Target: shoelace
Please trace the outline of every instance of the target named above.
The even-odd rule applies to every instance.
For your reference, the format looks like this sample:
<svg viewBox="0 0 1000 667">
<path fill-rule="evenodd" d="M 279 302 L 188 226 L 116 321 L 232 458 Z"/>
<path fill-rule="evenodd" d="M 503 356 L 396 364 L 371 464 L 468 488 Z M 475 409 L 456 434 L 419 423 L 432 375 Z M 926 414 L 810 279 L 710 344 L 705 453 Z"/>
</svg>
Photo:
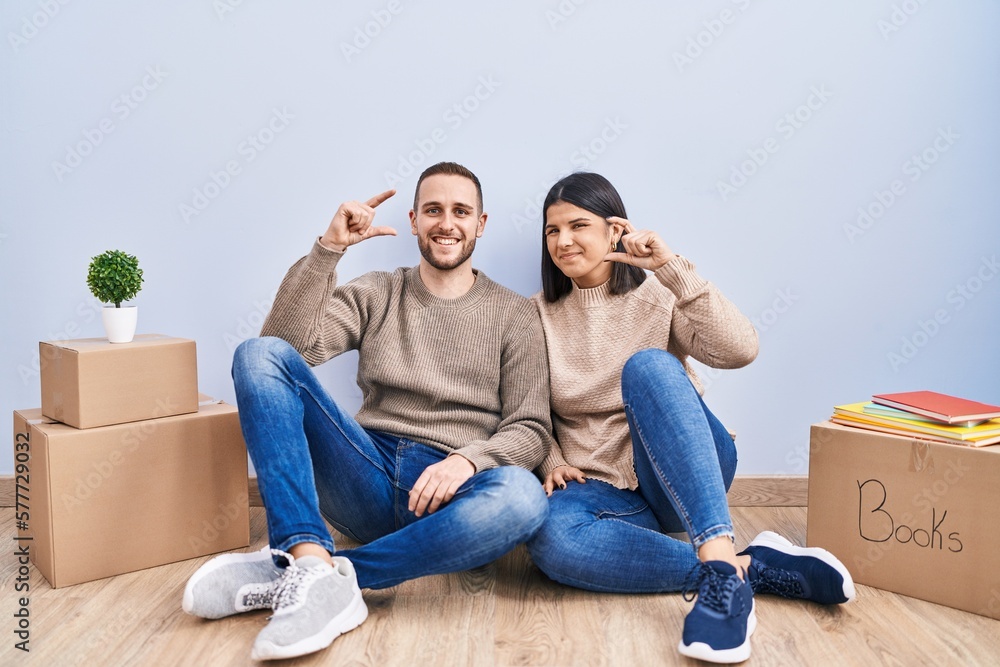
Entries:
<svg viewBox="0 0 1000 667">
<path fill-rule="evenodd" d="M 722 575 L 704 563 L 698 563 L 687 575 L 682 595 L 686 601 L 692 601 L 697 597 L 701 604 L 716 612 L 727 615 L 732 615 L 729 604 L 735 590 L 739 586 L 738 578 Z M 740 608 L 736 615 L 743 614 L 743 602 L 740 598 Z"/>
<path fill-rule="evenodd" d="M 273 588 L 269 586 L 265 592 L 250 592 L 244 595 L 243 606 L 247 608 L 260 608 L 271 607 L 273 603 Z"/>
<path fill-rule="evenodd" d="M 787 598 L 798 599 L 804 597 L 804 591 L 800 580 L 786 570 L 764 566 L 759 564 L 754 564 L 757 574 L 756 580 L 753 584 L 753 589 L 755 593 L 775 594 Z"/>
<path fill-rule="evenodd" d="M 295 562 L 295 558 L 288 553 L 277 549 L 271 549 L 271 553 L 287 559 L 288 565 L 281 577 L 276 581 L 271 593 L 272 597 L 272 609 L 276 613 L 282 609 L 300 604 L 302 593 L 307 587 L 306 585 L 324 574 L 321 568 L 301 568 Z"/>
</svg>

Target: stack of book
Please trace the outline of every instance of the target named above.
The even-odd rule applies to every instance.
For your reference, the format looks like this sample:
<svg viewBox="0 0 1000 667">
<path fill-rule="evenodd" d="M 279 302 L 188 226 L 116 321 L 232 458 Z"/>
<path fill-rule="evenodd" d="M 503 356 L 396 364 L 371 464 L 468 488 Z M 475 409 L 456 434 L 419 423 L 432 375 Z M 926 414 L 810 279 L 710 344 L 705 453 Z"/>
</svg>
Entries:
<svg viewBox="0 0 1000 667">
<path fill-rule="evenodd" d="M 903 392 L 902 393 L 873 395 L 872 401 L 835 406 L 831 421 L 843 425 L 937 442 L 977 447 L 1000 443 L 1000 407 L 929 391 Z"/>
</svg>

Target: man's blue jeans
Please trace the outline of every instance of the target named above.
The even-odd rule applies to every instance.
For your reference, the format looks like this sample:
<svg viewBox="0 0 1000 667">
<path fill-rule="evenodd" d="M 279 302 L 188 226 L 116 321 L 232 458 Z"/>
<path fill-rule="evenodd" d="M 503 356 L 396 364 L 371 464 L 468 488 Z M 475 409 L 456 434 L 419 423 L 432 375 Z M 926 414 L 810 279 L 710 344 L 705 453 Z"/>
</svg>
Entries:
<svg viewBox="0 0 1000 667">
<path fill-rule="evenodd" d="M 312 541 L 334 554 L 335 547 L 323 518 L 341 532 L 364 544 L 359 548 L 335 552 L 352 560 L 361 588 L 385 588 L 419 576 L 466 570 L 489 563 L 531 537 L 543 522 L 549 509 L 545 495 L 533 473 L 519 467 L 500 467 L 476 473 L 459 488 L 452 500 L 433 513 L 418 518 L 407 509 L 408 493 L 424 468 L 447 457 L 444 451 L 394 435 L 367 431 L 333 401 L 299 353 L 282 339 L 265 337 L 244 341 L 234 355 L 233 374 L 244 439 L 257 472 L 259 488 L 265 506 L 271 547 L 287 552 L 295 544 Z"/>
<path fill-rule="evenodd" d="M 536 565 L 552 579 L 575 587 L 604 592 L 665 592 L 683 590 L 687 576 L 698 562 L 696 549 L 711 538 L 734 535 L 726 495 L 736 470 L 736 449 L 730 434 L 703 403 L 678 359 L 664 350 L 648 349 L 634 354 L 623 368 L 622 387 L 624 405 L 630 428 L 638 485 L 635 491 L 621 489 L 592 478 L 583 484 L 568 481 L 566 489 L 556 489 L 551 496 L 549 518 L 527 546 Z M 664 534 L 687 532 L 691 544 Z"/>
</svg>

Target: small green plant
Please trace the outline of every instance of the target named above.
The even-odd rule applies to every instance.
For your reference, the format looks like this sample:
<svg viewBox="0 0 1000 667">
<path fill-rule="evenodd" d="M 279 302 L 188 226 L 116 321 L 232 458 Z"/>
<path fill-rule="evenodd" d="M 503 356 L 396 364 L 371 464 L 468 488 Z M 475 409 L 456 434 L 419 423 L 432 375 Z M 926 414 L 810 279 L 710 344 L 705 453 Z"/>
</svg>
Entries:
<svg viewBox="0 0 1000 667">
<path fill-rule="evenodd" d="M 93 258 L 88 270 L 87 283 L 94 296 L 103 303 L 114 303 L 116 308 L 120 308 L 122 302 L 130 300 L 140 292 L 143 279 L 143 271 L 139 268 L 137 258 L 119 250 L 109 250 Z"/>
</svg>

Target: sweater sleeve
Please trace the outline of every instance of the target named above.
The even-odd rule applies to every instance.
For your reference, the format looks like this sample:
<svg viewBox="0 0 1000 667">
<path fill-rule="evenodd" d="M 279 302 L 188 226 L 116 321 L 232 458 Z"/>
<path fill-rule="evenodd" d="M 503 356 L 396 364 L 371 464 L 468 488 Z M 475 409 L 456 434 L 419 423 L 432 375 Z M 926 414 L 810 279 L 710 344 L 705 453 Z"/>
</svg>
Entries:
<svg viewBox="0 0 1000 667">
<path fill-rule="evenodd" d="M 758 335 L 750 320 L 712 284 L 697 274 L 694 265 L 685 257 L 677 256 L 654 273 L 661 284 L 672 291 L 676 299 L 671 318 L 670 344 L 677 351 L 713 368 L 727 369 L 745 366 L 754 360 L 758 351 Z"/>
<path fill-rule="evenodd" d="M 544 337 L 537 312 L 531 307 L 525 324 L 502 350 L 500 384 L 501 420 L 494 435 L 485 440 L 474 441 L 455 451 L 475 464 L 477 472 L 505 465 L 514 465 L 532 470 L 546 457 L 552 445 L 552 430 L 549 404 L 550 384 Z"/>
<path fill-rule="evenodd" d="M 380 289 L 380 274 L 368 274 L 338 288 L 336 268 L 343 254 L 324 247 L 317 240 L 309 253 L 290 268 L 279 287 L 272 308 L 263 325 L 261 335 L 279 337 L 291 344 L 311 366 L 317 366 L 350 349 L 355 349 L 359 346 L 371 313 L 385 297 L 386 289 Z"/>
<path fill-rule="evenodd" d="M 551 471 L 560 466 L 567 466 L 571 465 L 565 459 L 562 454 L 561 448 L 557 442 L 553 441 L 551 448 L 548 454 L 536 470 L 536 473 L 543 482 L 545 478 Z"/>
</svg>

